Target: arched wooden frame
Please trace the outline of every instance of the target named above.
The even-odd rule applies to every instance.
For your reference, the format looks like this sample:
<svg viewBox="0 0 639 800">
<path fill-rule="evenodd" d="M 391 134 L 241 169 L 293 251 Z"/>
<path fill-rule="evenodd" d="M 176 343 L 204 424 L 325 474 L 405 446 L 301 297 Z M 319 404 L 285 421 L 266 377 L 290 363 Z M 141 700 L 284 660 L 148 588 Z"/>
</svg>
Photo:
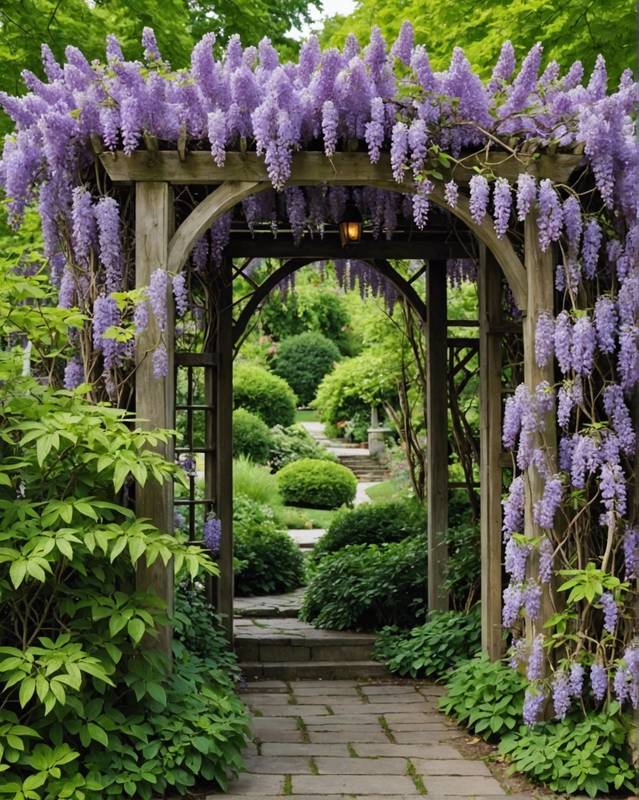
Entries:
<svg viewBox="0 0 639 800">
<path fill-rule="evenodd" d="M 239 315 L 234 325 L 234 342 L 236 346 L 243 336 L 251 319 L 271 292 L 283 281 L 303 267 L 318 262 L 317 258 L 289 258 L 264 280 L 251 295 Z M 399 294 L 404 296 L 425 326 L 427 319 L 427 312 L 426 305 L 415 290 L 413 286 L 396 271 L 386 259 L 360 259 L 381 273 L 397 290 Z"/>
<path fill-rule="evenodd" d="M 456 209 L 446 206 L 442 180 L 431 190 L 430 199 L 462 220 L 483 246 L 480 268 L 480 337 L 481 471 L 482 639 L 484 650 L 494 659 L 503 651 L 500 623 L 501 597 L 501 413 L 498 335 L 499 329 L 499 271 L 503 273 L 523 316 L 525 383 L 532 392 L 542 380 L 554 384 L 553 366 L 537 367 L 534 355 L 534 333 L 539 314 L 553 308 L 553 253 L 540 251 L 536 219 L 529 214 L 524 225 L 524 261 L 523 265 L 508 237 L 498 238 L 489 220 L 476 224 L 470 214 L 469 199 L 461 192 Z M 263 161 L 253 153 L 228 153 L 224 167 L 216 167 L 208 153 L 149 152 L 100 154 L 102 164 L 113 181 L 136 183 L 136 286 L 148 286 L 151 272 L 160 266 L 176 274 L 185 263 L 196 241 L 218 217 L 250 195 L 271 188 Z M 393 181 L 387 154 L 374 166 L 365 153 L 339 153 L 329 160 L 320 153 L 296 152 L 289 185 L 331 184 L 374 187 L 409 193 L 414 187 Z M 153 322 L 139 339 L 136 354 L 136 411 L 145 424 L 162 427 L 172 426 L 173 379 L 153 380 L 148 354 L 157 335 Z M 476 159 L 478 164 L 489 164 L 495 173 L 513 180 L 522 171 L 564 183 L 580 162 L 580 156 L 544 155 L 537 159 L 523 155 L 513 156 L 495 155 Z M 163 529 L 172 529 L 172 485 L 157 488 L 148 483 L 138 494 L 138 511 Z M 218 185 L 173 233 L 172 185 Z M 150 568 L 139 567 L 139 586 L 152 588 L 171 605 L 174 581 L 170 570 L 157 563 Z M 429 338 L 442 327 L 442 316 L 445 312 L 445 287 L 435 279 L 436 270 L 429 270 L 429 302 L 432 306 L 428 318 Z M 525 533 L 530 536 L 540 535 L 531 511 L 543 492 L 543 482 L 533 466 L 526 475 Z M 224 340 L 227 353 L 218 365 L 218 380 L 224 370 L 229 388 L 232 353 L 232 320 L 228 310 L 218 331 L 218 341 Z M 218 408 L 218 424 L 225 431 L 224 456 L 230 469 L 230 433 L 231 393 L 227 393 Z M 446 175 L 464 184 L 472 173 L 472 164 Z M 552 598 L 546 589 L 540 624 L 552 613 Z M 437 608 L 437 587 L 429 583 L 429 606 Z M 168 331 L 169 377 L 173 374 L 173 344 Z M 161 648 L 170 653 L 170 629 L 160 637 Z M 227 546 L 223 569 L 232 573 L 232 553 Z M 438 375 L 433 362 L 435 349 L 430 347 L 430 376 Z M 442 576 L 430 558 L 429 578 Z M 230 310 L 230 271 L 225 304 Z M 530 570 L 533 577 L 537 568 L 533 554 Z M 170 446 L 166 450 L 167 457 L 172 458 Z"/>
</svg>

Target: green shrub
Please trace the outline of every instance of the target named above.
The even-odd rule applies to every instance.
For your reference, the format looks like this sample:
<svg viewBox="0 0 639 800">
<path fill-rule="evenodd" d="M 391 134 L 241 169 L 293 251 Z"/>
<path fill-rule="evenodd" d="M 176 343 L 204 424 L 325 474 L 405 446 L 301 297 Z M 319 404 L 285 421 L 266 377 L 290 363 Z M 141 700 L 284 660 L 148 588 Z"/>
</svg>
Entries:
<svg viewBox="0 0 639 800">
<path fill-rule="evenodd" d="M 243 407 L 257 415 L 270 427 L 279 424 L 286 426 L 293 424 L 295 417 L 297 398 L 287 383 L 280 377 L 259 366 L 247 363 L 240 363 L 235 366 L 233 387 L 235 408 Z"/>
<path fill-rule="evenodd" d="M 303 426 L 297 424 L 287 427 L 276 425 L 271 430 L 271 445 L 269 462 L 273 471 L 276 472 L 288 464 L 303 458 L 309 458 L 334 461 L 335 457 L 312 437 Z"/>
<path fill-rule="evenodd" d="M 140 646 L 144 636 L 154 636 L 157 624 L 168 619 L 157 595 L 133 591 L 136 567 L 155 559 L 182 561 L 181 577 L 215 571 L 208 554 L 156 529 L 116 501 L 124 484 L 180 479 L 182 471 L 148 447 L 169 438 L 169 433 L 134 429 L 123 411 L 87 403 L 81 393 L 55 392 L 28 378 L 4 383 L 0 426 L 0 531 L 6 551 L 0 569 L 0 641 L 0 686 L 4 703 L 0 713 L 0 767 L 3 793 L 35 800 L 69 797 L 97 800 L 135 796 L 144 800 L 166 793 L 185 793 L 198 781 L 211 781 L 225 788 L 232 773 L 238 771 L 248 729 L 247 716 L 221 661 L 203 660 L 175 641 L 175 670 L 169 677 L 163 655 Z M 20 487 L 29 487 L 21 498 Z"/>
<path fill-rule="evenodd" d="M 392 672 L 404 676 L 441 678 L 462 662 L 472 658 L 481 645 L 481 627 L 480 616 L 477 610 L 467 614 L 456 612 L 438 612 L 433 614 L 429 621 L 406 632 L 391 628 L 384 629 L 376 640 L 375 653 L 378 659 L 385 662 L 388 669 Z"/>
<path fill-rule="evenodd" d="M 396 400 L 396 384 L 399 374 L 398 366 L 383 356 L 365 352 L 358 357 L 341 360 L 332 372 L 326 375 L 318 388 L 316 397 L 312 405 L 319 410 L 321 420 L 326 423 L 329 434 L 341 433 L 350 420 L 357 429 L 358 440 L 369 426 L 371 405 L 382 406 L 384 402 Z"/>
<path fill-rule="evenodd" d="M 329 339 L 317 332 L 306 332 L 283 340 L 280 344 L 273 362 L 273 371 L 287 382 L 296 394 L 300 403 L 305 406 L 314 399 L 318 387 L 324 376 L 332 370 L 335 364 L 340 358 L 340 352 L 336 345 Z"/>
<path fill-rule="evenodd" d="M 304 566 L 302 551 L 286 532 L 278 528 L 271 509 L 241 495 L 234 498 L 234 545 L 235 567 L 235 591 L 238 596 L 259 595 L 290 592 L 303 584 Z"/>
<path fill-rule="evenodd" d="M 277 474 L 278 487 L 285 503 L 314 508 L 332 509 L 352 502 L 356 494 L 357 482 L 353 473 L 342 465 L 328 461 L 316 459 L 301 459 L 282 468 Z"/>
<path fill-rule="evenodd" d="M 250 459 L 245 456 L 233 459 L 233 497 L 242 496 L 248 497 L 258 503 L 269 506 L 274 509 L 282 506 L 282 499 L 279 493 L 277 477 L 270 472 L 267 467 L 253 463 Z"/>
<path fill-rule="evenodd" d="M 481 565 L 480 542 L 480 535 L 479 526 L 467 523 L 456 527 L 450 527 L 446 533 L 445 538 L 448 550 L 448 560 L 444 586 L 448 590 L 453 607 L 460 611 L 466 611 L 478 601 L 480 596 Z"/>
<path fill-rule="evenodd" d="M 426 540 L 422 536 L 384 545 L 352 545 L 326 556 L 320 563 L 308 586 L 302 611 L 302 618 L 318 627 L 341 630 L 374 630 L 389 625 L 408 627 L 424 615 L 426 594 Z"/>
<path fill-rule="evenodd" d="M 591 797 L 601 794 L 606 796 L 624 790 L 634 794 L 637 790 L 637 770 L 633 767 L 630 746 L 631 718 L 620 711 L 618 703 L 612 702 L 604 708 L 581 715 L 572 715 L 561 721 L 548 722 L 532 727 L 521 726 L 518 731 L 504 738 L 500 745 L 500 753 L 512 762 L 513 768 L 535 781 L 563 795 L 585 792 Z"/>
<path fill-rule="evenodd" d="M 521 724 L 526 680 L 506 663 L 489 661 L 484 654 L 463 663 L 453 671 L 447 681 L 447 694 L 440 700 L 440 709 L 457 720 L 472 731 L 486 739 L 499 739 Z"/>
<path fill-rule="evenodd" d="M 242 455 L 259 464 L 266 464 L 269 459 L 271 438 L 269 429 L 259 416 L 243 408 L 237 408 L 233 413 L 233 453 L 235 457 Z"/>
<path fill-rule="evenodd" d="M 348 545 L 355 544 L 379 544 L 403 540 L 409 536 L 425 533 L 426 522 L 424 509 L 414 502 L 390 502 L 377 504 L 363 504 L 351 510 L 345 510 L 338 513 L 327 531 L 316 544 L 312 554 L 313 561 L 318 561 L 328 553 L 334 552 Z"/>
</svg>

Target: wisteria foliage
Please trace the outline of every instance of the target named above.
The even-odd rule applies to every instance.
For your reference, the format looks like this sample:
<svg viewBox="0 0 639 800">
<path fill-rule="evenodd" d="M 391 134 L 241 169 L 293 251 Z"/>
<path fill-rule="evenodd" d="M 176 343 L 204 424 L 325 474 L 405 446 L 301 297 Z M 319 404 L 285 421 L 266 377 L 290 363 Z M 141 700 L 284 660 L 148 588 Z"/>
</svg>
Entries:
<svg viewBox="0 0 639 800">
<path fill-rule="evenodd" d="M 535 214 L 541 250 L 555 254 L 557 307 L 544 310 L 537 322 L 535 356 L 540 366 L 556 364 L 556 382 L 519 387 L 506 404 L 503 441 L 513 452 L 514 477 L 503 508 L 506 564 L 511 580 L 504 594 L 504 624 L 513 630 L 513 657 L 530 679 L 523 715 L 534 724 L 552 695 L 556 715 L 562 718 L 581 701 L 595 706 L 614 696 L 622 703 L 639 707 L 639 646 L 633 638 L 631 612 L 639 571 L 639 535 L 632 484 L 637 422 L 631 410 L 639 376 L 639 154 L 635 126 L 639 92 L 628 70 L 611 94 L 602 57 L 587 78 L 579 61 L 564 71 L 554 62 L 542 70 L 542 45 L 536 44 L 518 66 L 511 43 L 506 43 L 486 85 L 474 73 L 462 50 L 456 48 L 447 71 L 435 73 L 407 23 L 390 50 L 377 28 L 364 48 L 352 35 L 341 49 L 322 50 L 313 36 L 303 46 L 297 63 L 282 63 L 268 39 L 245 49 L 235 36 L 220 59 L 213 57 L 214 33 L 206 34 L 193 50 L 190 68 L 174 72 L 158 51 L 152 31 L 144 30 L 145 63 L 125 61 L 117 40 L 108 36 L 105 63 L 89 63 L 77 47 L 68 47 L 63 66 L 43 47 L 45 80 L 25 71 L 26 95 L 0 98 L 16 127 L 5 143 L 0 172 L 13 223 L 18 225 L 27 204 L 38 201 L 52 280 L 59 286 L 61 306 L 78 306 L 87 313 L 87 330 L 74 332 L 78 352 L 64 373 L 67 385 L 99 380 L 114 400 L 131 366 L 135 339 L 153 322 L 158 338 L 152 361 L 158 376 L 166 371 L 167 304 L 173 291 L 178 314 L 188 313 L 192 275 L 215 269 L 229 240 L 232 214 L 219 218 L 193 249 L 189 273 L 172 280 L 158 268 L 147 289 L 132 290 L 131 201 L 94 169 L 94 145 L 131 154 L 154 135 L 163 149 L 174 149 L 180 136 L 222 166 L 229 150 L 254 151 L 264 159 L 274 190 L 247 198 L 236 211 L 252 231 L 258 226 L 287 227 L 298 241 L 342 220 L 348 200 L 356 202 L 372 234 L 391 238 L 400 221 L 422 228 L 428 225 L 430 191 L 439 182 L 452 214 L 465 195 L 475 224 L 492 224 L 499 237 L 509 237 L 520 252 L 521 223 Z M 373 164 L 387 153 L 399 192 L 367 188 L 317 187 L 287 187 L 293 153 L 299 149 L 322 150 L 328 157 L 354 146 L 367 152 Z M 537 179 L 523 167 L 514 186 L 480 163 L 491 150 L 516 163 L 521 154 L 572 152 L 582 155 L 582 165 L 568 186 Z M 378 279 L 366 264 L 337 263 L 341 284 L 377 287 Z M 537 473 L 545 487 L 533 510 L 533 529 L 524 531 L 524 504 L 529 479 Z M 455 169 L 471 155 L 479 165 L 467 188 L 454 181 Z M 555 615 L 545 627 L 541 611 L 549 585 L 562 598 Z M 468 277 L 474 264 L 464 261 L 450 265 L 452 279 Z M 558 429 L 558 458 L 552 445 Z"/>
</svg>

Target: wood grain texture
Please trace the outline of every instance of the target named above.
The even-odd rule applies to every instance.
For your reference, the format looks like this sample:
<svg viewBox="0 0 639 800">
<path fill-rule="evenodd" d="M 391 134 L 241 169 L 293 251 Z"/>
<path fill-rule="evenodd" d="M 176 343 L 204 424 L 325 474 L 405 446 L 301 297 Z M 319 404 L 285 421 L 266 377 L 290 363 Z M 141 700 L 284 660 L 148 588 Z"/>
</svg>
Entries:
<svg viewBox="0 0 639 800">
<path fill-rule="evenodd" d="M 168 183 L 155 183 L 136 184 L 136 288 L 148 287 L 153 270 L 166 266 L 173 215 L 173 193 Z M 135 383 L 136 415 L 140 426 L 146 428 L 172 428 L 174 423 L 173 319 L 171 314 L 164 335 L 169 361 L 168 377 L 154 378 L 150 354 L 159 342 L 161 335 L 154 318 L 150 315 L 149 323 L 137 341 Z M 162 486 L 150 478 L 144 487 L 136 487 L 136 511 L 139 516 L 150 519 L 162 532 L 173 531 L 173 481 L 166 481 Z M 165 601 L 170 613 L 173 607 L 174 576 L 172 561 L 166 568 L 159 558 L 150 568 L 138 561 L 136 580 L 138 589 L 142 591 L 151 590 Z M 147 644 L 152 647 L 158 647 L 170 658 L 172 632 L 170 626 L 160 626 L 158 639 L 149 639 Z M 173 440 L 157 448 L 168 461 L 173 461 Z M 167 295 L 167 306 L 172 309 L 172 299 Z"/>
<path fill-rule="evenodd" d="M 449 600 L 444 584 L 447 566 L 447 545 L 443 537 L 448 527 L 448 411 L 446 374 L 447 370 L 447 278 L 445 262 L 431 261 L 427 267 L 427 303 L 428 315 L 426 328 L 427 338 L 427 457 L 428 461 L 427 472 L 428 592 L 428 611 L 448 610 Z"/>
<path fill-rule="evenodd" d="M 478 289 L 479 293 L 480 383 L 480 479 L 481 583 L 482 648 L 491 660 L 498 660 L 503 654 L 504 646 L 501 621 L 502 589 L 502 510 L 501 421 L 502 417 L 501 396 L 501 337 L 494 332 L 501 322 L 501 274 L 494 257 L 482 246 L 480 257 Z"/>
</svg>

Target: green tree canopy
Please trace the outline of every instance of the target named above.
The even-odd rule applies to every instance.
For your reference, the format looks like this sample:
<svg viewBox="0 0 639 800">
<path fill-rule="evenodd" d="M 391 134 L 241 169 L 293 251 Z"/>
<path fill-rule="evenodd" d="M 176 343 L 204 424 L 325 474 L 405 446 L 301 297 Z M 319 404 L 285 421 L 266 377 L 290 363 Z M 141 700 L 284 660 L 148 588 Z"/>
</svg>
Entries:
<svg viewBox="0 0 639 800">
<path fill-rule="evenodd" d="M 403 21 L 410 20 L 414 25 L 417 41 L 426 45 L 434 67 L 442 70 L 448 65 L 454 46 L 462 46 L 470 60 L 483 76 L 489 74 L 498 56 L 503 41 L 510 39 L 519 55 L 523 55 L 539 40 L 543 41 L 547 60 L 555 59 L 564 67 L 579 59 L 587 70 L 591 69 L 599 52 L 605 56 L 611 80 L 617 81 L 622 71 L 636 63 L 636 12 L 634 0 L 565 0 L 558 2 L 545 0 L 407 0 L 358 0 L 355 11 L 349 16 L 338 15 L 327 21 L 322 32 L 323 44 L 341 45 L 349 32 L 353 32 L 363 41 L 368 39 L 372 25 L 378 25 L 390 41 L 396 36 Z"/>
</svg>

